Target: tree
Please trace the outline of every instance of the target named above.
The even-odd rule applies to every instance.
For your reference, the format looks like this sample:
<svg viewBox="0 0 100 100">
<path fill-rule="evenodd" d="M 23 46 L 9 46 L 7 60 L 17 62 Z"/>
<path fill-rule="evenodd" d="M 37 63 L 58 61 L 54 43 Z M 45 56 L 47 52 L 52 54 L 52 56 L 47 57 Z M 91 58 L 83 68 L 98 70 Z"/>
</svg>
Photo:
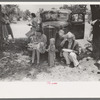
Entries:
<svg viewBox="0 0 100 100">
<path fill-rule="evenodd" d="M 14 14 L 16 14 L 16 11 L 17 5 L 5 5 L 2 7 L 2 11 L 8 15 L 10 19 L 11 22 L 13 19 Z"/>
<path fill-rule="evenodd" d="M 68 9 L 72 11 L 72 13 L 80 13 L 81 12 L 86 13 L 86 8 L 87 10 L 86 5 L 62 5 L 64 6 L 60 7 L 60 9 Z"/>
<path fill-rule="evenodd" d="M 15 16 L 17 20 L 17 21 L 21 21 L 20 20 L 23 16 L 23 10 L 22 12 L 18 6 L 16 14 L 15 15 Z"/>
<path fill-rule="evenodd" d="M 31 14 L 29 10 L 25 10 L 23 14 L 23 19 L 26 20 L 27 20 L 30 15 Z"/>
<path fill-rule="evenodd" d="M 3 6 L 2 7 L 2 12 L 6 13 L 8 16 L 10 20 L 11 22 L 15 16 L 16 18 L 16 19 L 20 17 L 22 15 L 20 14 L 21 12 L 18 5 L 5 5 Z"/>
</svg>

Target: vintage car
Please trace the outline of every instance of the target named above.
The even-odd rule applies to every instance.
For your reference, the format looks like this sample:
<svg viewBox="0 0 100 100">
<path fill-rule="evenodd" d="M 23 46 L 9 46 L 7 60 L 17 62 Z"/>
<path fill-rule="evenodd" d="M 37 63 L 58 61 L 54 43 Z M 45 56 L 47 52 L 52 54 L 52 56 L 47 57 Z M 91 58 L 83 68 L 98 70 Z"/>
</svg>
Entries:
<svg viewBox="0 0 100 100">
<path fill-rule="evenodd" d="M 58 34 L 60 29 L 63 29 L 64 30 L 64 34 L 68 34 L 66 33 L 70 31 L 74 34 L 75 34 L 76 39 L 83 39 L 84 37 L 84 28 L 85 18 L 83 13 L 73 13 L 69 10 L 65 10 L 61 9 L 62 10 L 52 11 L 54 10 L 48 11 L 46 11 L 42 12 L 42 26 L 43 32 L 47 37 L 47 47 L 49 44 L 49 39 L 51 38 L 55 38 L 56 42 L 56 48 L 58 48 L 60 44 L 60 43 L 59 40 L 60 42 L 59 34 Z"/>
</svg>

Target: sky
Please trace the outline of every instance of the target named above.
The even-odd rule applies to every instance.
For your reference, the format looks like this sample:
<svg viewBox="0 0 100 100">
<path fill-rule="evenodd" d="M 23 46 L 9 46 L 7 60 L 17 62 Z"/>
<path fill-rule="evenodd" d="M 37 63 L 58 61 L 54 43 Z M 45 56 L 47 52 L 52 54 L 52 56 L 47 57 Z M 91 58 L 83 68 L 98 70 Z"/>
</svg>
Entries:
<svg viewBox="0 0 100 100">
<path fill-rule="evenodd" d="M 24 11 L 27 9 L 31 11 L 29 12 L 33 12 L 35 13 L 40 9 L 38 8 L 43 8 L 45 10 L 50 10 L 52 8 L 57 8 L 57 9 L 63 5 L 19 5 L 19 8 Z"/>
<path fill-rule="evenodd" d="M 60 9 L 58 8 L 64 5 L 19 5 L 19 8 L 24 11 L 28 9 L 31 13 L 34 12 L 32 13 L 37 13 L 38 10 L 39 12 L 39 8 L 43 8 L 45 10 L 50 10 L 52 8 Z M 91 6 L 87 5 L 87 8 L 90 9 L 90 7 Z"/>
</svg>

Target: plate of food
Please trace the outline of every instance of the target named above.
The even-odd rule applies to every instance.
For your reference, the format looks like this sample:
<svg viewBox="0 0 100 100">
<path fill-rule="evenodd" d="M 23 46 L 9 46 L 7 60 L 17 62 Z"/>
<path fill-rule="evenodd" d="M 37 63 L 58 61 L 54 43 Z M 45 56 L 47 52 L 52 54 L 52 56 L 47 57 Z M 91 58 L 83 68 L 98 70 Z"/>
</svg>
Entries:
<svg viewBox="0 0 100 100">
<path fill-rule="evenodd" d="M 74 50 L 68 49 L 61 49 L 65 52 L 72 52 Z"/>
</svg>

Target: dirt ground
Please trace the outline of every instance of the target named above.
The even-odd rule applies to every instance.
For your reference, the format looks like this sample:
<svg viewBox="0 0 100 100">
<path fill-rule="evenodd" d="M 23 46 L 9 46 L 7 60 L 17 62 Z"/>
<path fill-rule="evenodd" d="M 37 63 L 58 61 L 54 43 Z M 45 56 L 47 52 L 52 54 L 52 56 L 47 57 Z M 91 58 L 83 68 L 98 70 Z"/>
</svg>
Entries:
<svg viewBox="0 0 100 100">
<path fill-rule="evenodd" d="M 76 68 L 67 67 L 65 64 L 63 64 L 58 61 L 56 61 L 56 63 L 55 67 L 49 68 L 48 64 L 46 59 L 42 59 L 41 63 L 39 67 L 35 65 L 36 66 L 31 66 L 30 61 L 31 58 L 30 57 L 27 51 L 16 52 L 8 51 L 4 51 L 3 53 L 4 57 L 0 59 L 0 80 L 3 81 L 59 81 L 63 82 L 70 81 L 100 81 L 100 78 L 99 69 L 94 65 L 95 61 L 90 57 L 88 57 L 88 56 L 80 60 L 80 65 L 83 67 L 81 68 L 82 69 L 74 67 Z M 17 24 L 13 24 L 11 25 L 15 38 L 18 38 L 25 37 L 25 33 L 31 28 L 28 26 L 27 27 L 27 22 L 18 22 Z M 86 40 L 88 36 L 88 34 L 90 30 L 90 25 L 87 23 L 86 22 L 85 29 L 85 38 L 81 40 L 78 40 L 81 46 L 84 48 L 84 47 L 88 42 Z"/>
</svg>

